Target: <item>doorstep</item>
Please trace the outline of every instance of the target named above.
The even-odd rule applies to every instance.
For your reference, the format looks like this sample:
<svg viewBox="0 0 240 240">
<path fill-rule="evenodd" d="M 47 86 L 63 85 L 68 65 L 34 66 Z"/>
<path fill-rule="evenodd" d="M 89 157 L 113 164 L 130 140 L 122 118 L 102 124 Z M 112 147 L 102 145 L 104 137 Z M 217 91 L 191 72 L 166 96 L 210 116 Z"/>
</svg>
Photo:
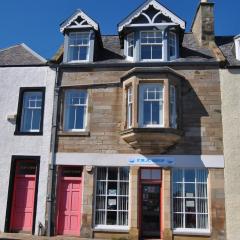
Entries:
<svg viewBox="0 0 240 240">
<path fill-rule="evenodd" d="M 52 240 L 88 240 L 86 239 L 91 240 L 88 238 L 73 237 L 65 236 L 55 236 L 51 237 L 41 236 L 36 236 L 28 234 L 18 233 L 0 233 L 0 240 L 34 240 L 47 240 L 51 239 Z M 102 239 L 97 239 L 100 240 Z M 103 238 L 102 240 L 104 240 Z"/>
</svg>

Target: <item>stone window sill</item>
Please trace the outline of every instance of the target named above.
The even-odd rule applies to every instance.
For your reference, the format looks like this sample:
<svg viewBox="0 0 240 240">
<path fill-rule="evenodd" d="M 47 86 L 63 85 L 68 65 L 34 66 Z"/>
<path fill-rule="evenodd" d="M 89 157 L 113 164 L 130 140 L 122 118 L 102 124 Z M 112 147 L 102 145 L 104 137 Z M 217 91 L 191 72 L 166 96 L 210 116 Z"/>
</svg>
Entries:
<svg viewBox="0 0 240 240">
<path fill-rule="evenodd" d="M 62 131 L 58 131 L 58 136 L 64 136 L 62 137 L 66 136 L 64 137 L 74 136 L 72 137 L 76 136 L 76 137 L 80 136 L 85 137 L 89 137 L 90 135 L 90 131 L 86 131 L 72 132 Z"/>
<path fill-rule="evenodd" d="M 205 230 L 192 230 L 184 229 L 186 230 L 182 229 L 184 230 L 173 230 L 173 234 L 176 235 L 184 235 L 199 236 L 211 236 L 211 231 L 209 230 L 203 231 Z"/>
<path fill-rule="evenodd" d="M 92 230 L 95 232 L 107 232 L 112 233 L 110 232 L 121 233 L 127 233 L 129 232 L 129 228 L 123 228 L 121 227 L 117 228 L 119 227 L 114 228 L 110 227 L 109 229 L 106 225 L 105 227 L 96 227 Z"/>
</svg>

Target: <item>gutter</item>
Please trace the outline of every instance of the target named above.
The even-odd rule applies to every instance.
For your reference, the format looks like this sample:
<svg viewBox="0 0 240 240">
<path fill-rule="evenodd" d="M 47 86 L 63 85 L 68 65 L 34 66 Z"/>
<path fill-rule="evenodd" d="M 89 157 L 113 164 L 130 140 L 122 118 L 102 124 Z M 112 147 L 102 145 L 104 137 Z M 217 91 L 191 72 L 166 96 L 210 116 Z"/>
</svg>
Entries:
<svg viewBox="0 0 240 240">
<path fill-rule="evenodd" d="M 52 223 L 52 204 L 54 200 L 53 188 L 54 176 L 55 167 L 56 153 L 56 144 L 57 124 L 58 107 L 59 93 L 59 87 L 60 83 L 59 72 L 59 67 L 57 66 L 52 66 L 56 68 L 55 86 L 54 91 L 53 113 L 52 124 L 51 139 L 50 148 L 51 154 L 51 158 L 49 168 L 48 179 L 49 177 L 48 183 L 47 204 L 47 236 L 51 237 Z"/>
</svg>

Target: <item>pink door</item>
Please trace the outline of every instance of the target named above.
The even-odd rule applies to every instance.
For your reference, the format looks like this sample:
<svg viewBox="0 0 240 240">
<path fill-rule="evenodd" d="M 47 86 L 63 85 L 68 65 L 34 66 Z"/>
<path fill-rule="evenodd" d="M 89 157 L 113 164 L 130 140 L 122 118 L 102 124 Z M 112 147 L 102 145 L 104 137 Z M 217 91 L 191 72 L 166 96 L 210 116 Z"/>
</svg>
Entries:
<svg viewBox="0 0 240 240">
<path fill-rule="evenodd" d="M 82 191 L 81 178 L 79 177 L 62 177 L 60 181 L 59 187 L 58 198 L 58 217 L 57 221 L 58 223 L 57 230 L 57 234 L 62 235 L 67 235 L 78 236 L 80 235 L 81 217 L 81 207 Z"/>
<path fill-rule="evenodd" d="M 28 232 L 32 232 L 33 223 L 34 207 L 35 194 L 36 178 L 35 171 L 36 173 L 36 164 L 33 165 L 32 162 L 29 166 L 29 162 L 18 161 L 17 164 L 15 177 L 14 182 L 13 200 L 12 203 L 11 214 L 10 231 L 15 232 L 21 232 L 19 231 Z"/>
</svg>

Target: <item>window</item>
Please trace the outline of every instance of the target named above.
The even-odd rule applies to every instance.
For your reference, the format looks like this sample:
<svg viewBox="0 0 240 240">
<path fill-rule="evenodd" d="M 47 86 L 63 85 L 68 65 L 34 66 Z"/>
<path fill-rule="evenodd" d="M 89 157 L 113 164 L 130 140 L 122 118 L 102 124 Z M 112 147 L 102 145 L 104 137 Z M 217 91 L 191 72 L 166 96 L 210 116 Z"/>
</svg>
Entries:
<svg viewBox="0 0 240 240">
<path fill-rule="evenodd" d="M 145 32 L 141 32 L 141 40 L 140 38 L 141 46 L 141 59 L 144 60 L 162 60 L 163 58 L 163 42 L 162 44 L 163 39 L 163 35 L 162 31 L 143 31 Z"/>
<path fill-rule="evenodd" d="M 132 92 L 132 87 L 130 86 L 127 90 L 127 126 L 129 129 L 132 125 L 132 109 L 133 105 Z"/>
<path fill-rule="evenodd" d="M 106 167 L 97 167 L 96 182 L 96 188 L 95 211 L 95 226 L 97 227 L 106 226 L 115 228 L 116 227 L 123 227 L 123 228 L 128 226 L 128 211 L 129 189 L 129 169 L 126 167 L 117 168 L 113 167 L 104 168 Z"/>
<path fill-rule="evenodd" d="M 134 33 L 132 33 L 128 35 L 127 38 L 127 57 L 131 59 L 133 58 L 134 50 Z"/>
<path fill-rule="evenodd" d="M 235 38 L 235 43 L 236 55 L 236 59 L 240 61 L 240 40 L 238 37 L 236 40 Z"/>
<path fill-rule="evenodd" d="M 175 57 L 176 57 L 176 34 L 172 32 L 169 32 L 169 52 L 170 58 Z"/>
<path fill-rule="evenodd" d="M 43 117 L 44 99 L 44 92 L 45 92 L 44 88 L 21 88 L 20 90 L 20 94 L 18 112 L 16 128 L 16 130 L 15 134 L 24 134 L 37 135 L 42 134 Z"/>
<path fill-rule="evenodd" d="M 78 131 L 85 130 L 86 126 L 87 110 L 87 91 L 85 90 L 67 90 L 65 94 L 65 103 L 64 126 L 64 130 L 69 131 Z"/>
<path fill-rule="evenodd" d="M 82 33 L 77 32 L 73 32 L 69 34 L 69 38 L 68 55 L 68 60 L 69 62 L 74 61 L 84 61 L 88 60 L 89 56 L 90 35 L 90 33 L 88 32 L 80 32 Z"/>
<path fill-rule="evenodd" d="M 140 105 L 139 103 L 140 109 L 139 113 L 140 125 L 143 127 L 163 127 L 163 84 L 158 83 L 160 84 L 141 84 L 140 87 L 140 94 L 139 99 Z"/>
<path fill-rule="evenodd" d="M 171 85 L 170 88 L 170 127 L 175 128 L 177 128 L 177 113 L 176 106 L 177 108 L 176 103 L 176 87 L 173 85 Z"/>
<path fill-rule="evenodd" d="M 207 185 L 208 175 L 208 171 L 204 169 L 174 169 L 173 172 L 173 228 L 176 230 L 209 230 L 208 213 L 208 190 Z"/>
</svg>

